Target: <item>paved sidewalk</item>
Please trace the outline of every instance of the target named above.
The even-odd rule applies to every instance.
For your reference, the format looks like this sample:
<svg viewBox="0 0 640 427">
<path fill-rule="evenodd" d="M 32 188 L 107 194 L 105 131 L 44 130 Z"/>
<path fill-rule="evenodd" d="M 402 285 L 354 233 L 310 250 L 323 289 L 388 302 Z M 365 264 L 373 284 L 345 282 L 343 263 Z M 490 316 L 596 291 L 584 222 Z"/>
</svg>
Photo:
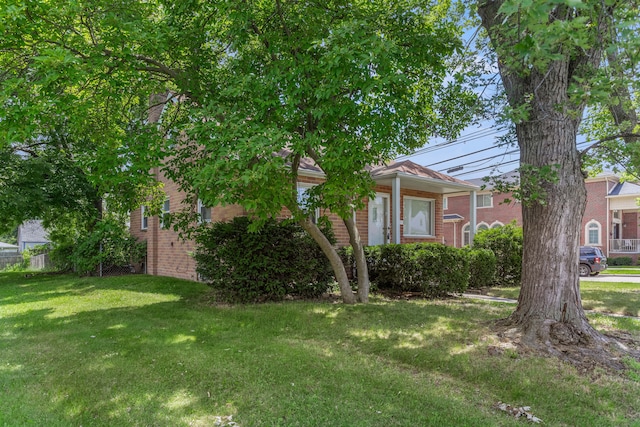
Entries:
<svg viewBox="0 0 640 427">
<path fill-rule="evenodd" d="M 479 299 L 487 301 L 508 303 L 515 304 L 517 303 L 517 300 L 513 299 L 497 297 L 486 295 L 467 293 L 463 293 L 462 297 L 466 298 L 475 299 Z M 623 315 L 614 313 L 609 313 L 599 312 L 591 310 L 585 310 L 585 312 L 593 314 L 598 314 L 613 317 L 625 318 L 634 319 L 640 321 L 640 317 Z"/>
<path fill-rule="evenodd" d="M 610 274 L 602 273 L 598 276 L 580 277 L 581 281 L 606 282 L 636 283 L 640 284 L 640 275 L 636 275 Z"/>
</svg>

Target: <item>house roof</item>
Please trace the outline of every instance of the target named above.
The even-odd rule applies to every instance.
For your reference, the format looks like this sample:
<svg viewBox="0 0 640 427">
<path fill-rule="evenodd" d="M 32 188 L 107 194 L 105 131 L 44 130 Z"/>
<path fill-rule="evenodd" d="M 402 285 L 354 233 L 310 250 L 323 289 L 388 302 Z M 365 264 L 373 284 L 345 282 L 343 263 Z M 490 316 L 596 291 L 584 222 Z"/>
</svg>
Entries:
<svg viewBox="0 0 640 427">
<path fill-rule="evenodd" d="M 435 192 L 448 193 L 479 190 L 477 186 L 468 182 L 450 176 L 433 170 L 408 160 L 398 162 L 393 162 L 387 165 L 375 166 L 371 166 L 366 168 L 376 182 L 382 185 L 391 185 L 393 179 L 397 177 L 401 178 L 403 188 L 422 190 L 427 186 Z M 302 157 L 300 161 L 299 171 L 301 175 L 324 176 L 322 169 L 311 159 L 307 157 Z M 288 150 L 282 150 L 275 155 L 285 157 L 292 153 Z"/>
<path fill-rule="evenodd" d="M 18 250 L 18 246 L 2 242 L 0 242 L 0 250 L 6 250 L 15 249 L 16 251 Z"/>
<path fill-rule="evenodd" d="M 467 181 L 480 187 L 484 187 L 484 189 L 489 190 L 494 189 L 493 181 L 498 180 L 506 183 L 511 184 L 519 185 L 520 176 L 518 170 L 513 170 L 492 178 L 487 181 L 484 180 L 490 177 L 471 179 Z"/>
<path fill-rule="evenodd" d="M 618 182 L 609 192 L 608 197 L 614 197 L 618 196 L 623 197 L 628 197 L 632 196 L 636 197 L 640 197 L 640 185 L 630 182 Z"/>
<path fill-rule="evenodd" d="M 388 165 L 375 167 L 371 171 L 372 178 L 378 183 L 383 184 L 390 185 L 394 178 L 401 178 L 403 182 L 402 187 L 407 188 L 422 189 L 426 184 L 442 193 L 450 193 L 464 191 L 471 191 L 478 190 L 478 186 L 466 181 L 461 180 L 433 170 L 415 163 L 409 160 L 399 162 L 395 162 Z"/>
<path fill-rule="evenodd" d="M 49 242 L 48 235 L 47 231 L 44 228 L 41 220 L 31 220 L 25 222 L 19 226 L 18 231 L 18 241 L 20 246 L 22 246 L 22 242 L 28 242 L 45 243 Z"/>
</svg>

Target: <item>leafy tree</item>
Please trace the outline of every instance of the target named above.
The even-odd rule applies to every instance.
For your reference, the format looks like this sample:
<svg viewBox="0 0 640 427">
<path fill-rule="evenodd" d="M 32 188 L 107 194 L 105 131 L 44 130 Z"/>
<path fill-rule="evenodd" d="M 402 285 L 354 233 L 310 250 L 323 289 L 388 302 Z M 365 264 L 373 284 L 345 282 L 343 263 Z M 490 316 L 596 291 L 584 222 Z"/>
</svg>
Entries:
<svg viewBox="0 0 640 427">
<path fill-rule="evenodd" d="M 637 164 L 637 135 L 633 134 L 637 124 L 631 105 L 629 88 L 638 82 L 627 78 L 637 72 L 639 22 L 636 2 L 584 1 L 556 1 L 484 0 L 478 2 L 478 11 L 497 57 L 500 73 L 510 108 L 509 114 L 515 125 L 521 156 L 521 181 L 524 245 L 522 271 L 522 286 L 517 309 L 504 323 L 521 331 L 523 343 L 560 355 L 560 349 L 592 354 L 596 359 L 605 360 L 606 345 L 610 340 L 594 330 L 586 318 L 579 295 L 578 252 L 581 222 L 586 202 L 584 179 L 584 154 L 576 150 L 576 138 L 586 107 L 600 105 L 611 112 L 616 131 L 606 138 L 612 141 L 617 140 L 616 145 Z"/>
<path fill-rule="evenodd" d="M 17 126 L 27 118 L 63 116 L 72 131 L 97 147 L 89 158 L 91 177 L 99 176 L 109 185 L 122 184 L 122 170 L 133 176 L 145 176 L 155 164 L 162 149 L 170 159 L 163 172 L 180 184 L 194 202 L 196 197 L 209 205 L 239 203 L 261 220 L 279 215 L 283 205 L 319 244 L 331 262 L 346 302 L 356 302 L 338 254 L 308 214 L 319 207 L 340 215 L 349 232 L 360 272 L 358 300 L 367 301 L 368 285 L 364 256 L 353 214 L 373 192 L 374 184 L 365 169 L 423 145 L 430 134 L 453 135 L 459 130 L 473 97 L 464 90 L 460 78 L 447 70 L 448 60 L 460 46 L 459 31 L 447 17 L 448 3 L 419 0 L 379 0 L 299 2 L 278 0 L 259 2 L 223 0 L 209 2 L 133 1 L 50 2 L 42 5 L 22 0 L 12 0 L 1 16 L 7 39 L 2 41 L 3 69 L 11 70 L 5 81 L 3 123 L 12 124 L 3 139 L 14 141 L 40 134 L 40 130 Z M 298 204 L 296 184 L 301 160 L 311 157 L 327 180 L 310 191 L 304 206 Z M 150 95 L 168 91 L 168 95 L 151 101 L 164 111 L 160 125 L 144 126 L 137 115 Z"/>
<path fill-rule="evenodd" d="M 14 227 L 11 231 L 0 234 L 0 242 L 11 244 L 17 244 L 17 227 Z"/>
</svg>

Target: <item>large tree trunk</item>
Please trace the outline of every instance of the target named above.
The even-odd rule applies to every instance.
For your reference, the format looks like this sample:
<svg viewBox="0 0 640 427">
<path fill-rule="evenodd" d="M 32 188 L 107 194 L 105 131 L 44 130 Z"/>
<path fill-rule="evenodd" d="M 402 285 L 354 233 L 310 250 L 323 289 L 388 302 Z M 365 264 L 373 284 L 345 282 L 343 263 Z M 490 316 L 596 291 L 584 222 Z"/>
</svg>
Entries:
<svg viewBox="0 0 640 427">
<path fill-rule="evenodd" d="M 356 303 L 356 299 L 351 287 L 344 264 L 339 254 L 331 243 L 322 232 L 316 224 L 315 225 L 309 216 L 305 219 L 300 221 L 300 224 L 319 245 L 321 249 L 330 262 L 334 272 L 336 280 L 340 288 L 342 298 L 344 303 L 352 304 Z"/>
<path fill-rule="evenodd" d="M 601 338 L 588 323 L 581 302 L 579 287 L 579 247 L 582 219 L 586 203 L 586 191 L 579 153 L 576 148 L 576 140 L 579 118 L 559 111 L 556 106 L 562 103 L 562 94 L 566 93 L 567 62 L 553 63 L 545 76 L 532 73 L 530 83 L 538 88 L 536 100 L 531 107 L 531 119 L 516 125 L 516 129 L 521 155 L 521 184 L 524 199 L 522 204 L 524 244 L 522 271 L 522 285 L 517 310 L 509 317 L 512 324 L 521 326 L 524 340 L 531 344 L 585 344 Z M 553 171 L 548 178 L 538 172 L 550 165 Z"/>
<path fill-rule="evenodd" d="M 359 232 L 354 219 L 355 217 L 355 212 L 353 217 L 343 219 L 343 220 L 348 232 L 356 263 L 358 287 L 357 292 L 359 302 L 364 303 L 368 303 L 368 298 L 370 286 L 368 272 L 368 268 L 364 251 L 364 247 L 361 240 Z"/>
<path fill-rule="evenodd" d="M 564 58 L 552 61 L 542 70 L 532 67 L 516 70 L 516 58 L 509 49 L 510 39 L 504 30 L 512 23 L 497 14 L 503 0 L 487 0 L 479 2 L 478 11 L 495 47 L 498 51 L 499 68 L 509 103 L 514 108 L 526 107 L 526 117 L 515 125 L 521 154 L 521 180 L 524 246 L 522 270 L 522 285 L 516 311 L 502 323 L 518 331 L 523 344 L 559 355 L 579 348 L 600 351 L 606 339 L 589 325 L 582 306 L 579 289 L 579 244 L 581 224 L 586 202 L 586 192 L 579 153 L 576 147 L 577 132 L 584 107 L 573 102 L 568 95 L 574 72 L 600 56 L 598 50 L 587 52 L 583 58 Z"/>
</svg>

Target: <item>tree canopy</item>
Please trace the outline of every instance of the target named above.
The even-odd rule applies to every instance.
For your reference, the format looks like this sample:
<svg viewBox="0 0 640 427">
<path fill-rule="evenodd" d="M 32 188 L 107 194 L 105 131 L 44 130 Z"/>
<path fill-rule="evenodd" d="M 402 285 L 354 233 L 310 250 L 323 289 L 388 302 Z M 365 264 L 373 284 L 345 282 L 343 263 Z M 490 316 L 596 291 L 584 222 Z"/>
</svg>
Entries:
<svg viewBox="0 0 640 427">
<path fill-rule="evenodd" d="M 462 127 L 475 97 L 465 88 L 460 77 L 448 67 L 454 54 L 461 48 L 460 30 L 448 16 L 449 2 L 410 0 L 293 2 L 277 0 L 258 2 L 222 0 L 208 2 L 132 1 L 50 2 L 43 4 L 22 0 L 11 0 L 0 16 L 5 37 L 0 43 L 0 66 L 3 70 L 0 116 L 6 126 L 0 136 L 3 146 L 40 139 L 52 126 L 62 124 L 66 135 L 86 157 L 74 156 L 91 183 L 116 199 L 141 203 L 136 191 L 149 182 L 149 171 L 164 159 L 165 173 L 179 184 L 185 192 L 209 205 L 238 203 L 258 218 L 276 216 L 285 205 L 322 244 L 318 228 L 307 220 L 309 210 L 318 207 L 331 209 L 345 220 L 354 244 L 358 241 L 352 212 L 372 193 L 374 185 L 366 169 L 426 144 L 428 135 L 455 135 Z M 298 207 L 296 188 L 299 161 L 304 157 L 312 158 L 322 170 L 326 181 L 309 192 L 306 209 Z M 160 124 L 145 123 L 143 117 L 149 98 L 154 104 L 160 93 L 169 94 L 159 101 L 163 111 Z M 327 248 L 326 253 L 334 258 L 334 268 L 340 268 L 335 252 Z"/>
</svg>

